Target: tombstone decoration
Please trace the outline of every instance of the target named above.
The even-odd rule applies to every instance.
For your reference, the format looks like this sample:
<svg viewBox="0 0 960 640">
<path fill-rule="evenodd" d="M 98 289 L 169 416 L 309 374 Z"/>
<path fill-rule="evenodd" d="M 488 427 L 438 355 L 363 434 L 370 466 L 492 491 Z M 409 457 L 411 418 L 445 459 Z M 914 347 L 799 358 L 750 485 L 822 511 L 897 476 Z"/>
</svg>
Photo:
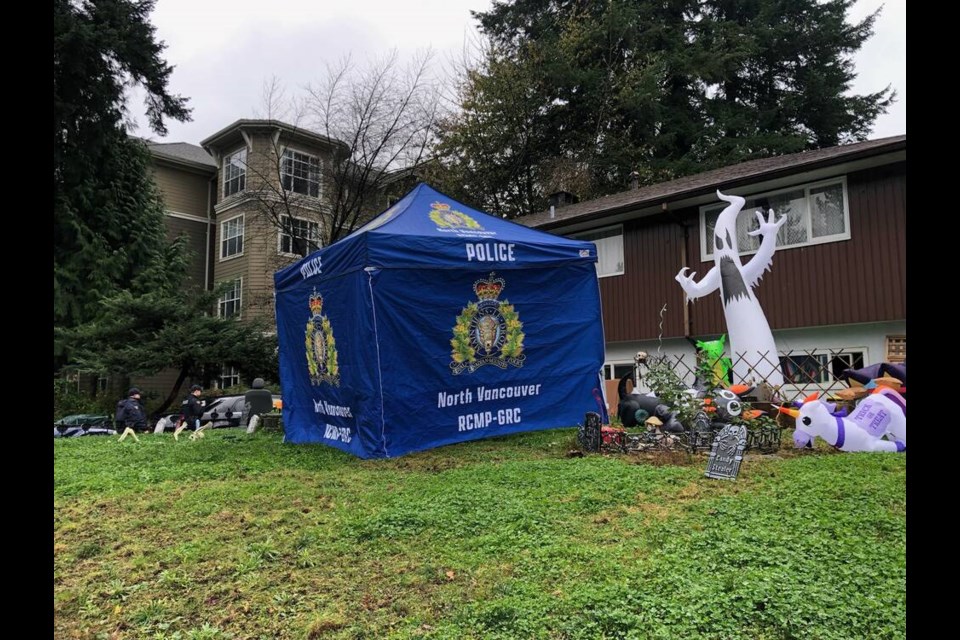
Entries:
<svg viewBox="0 0 960 640">
<path fill-rule="evenodd" d="M 706 412 L 700 411 L 695 416 L 693 422 L 693 430 L 700 433 L 712 433 L 712 425 L 710 417 L 708 416 Z"/>
<path fill-rule="evenodd" d="M 747 450 L 757 450 L 761 452 L 768 453 L 775 452 L 780 448 L 781 442 L 781 429 L 777 424 L 765 425 L 755 429 L 748 430 L 747 445 Z"/>
<path fill-rule="evenodd" d="M 715 427 L 710 417 L 707 413 L 700 411 L 695 416 L 691 422 L 690 428 L 686 430 L 683 436 L 683 441 L 684 445 L 689 452 L 693 453 L 700 449 L 706 449 L 710 447 L 713 441 L 716 430 L 720 427 Z"/>
<path fill-rule="evenodd" d="M 735 479 L 738 474 L 747 440 L 747 428 L 742 425 L 726 425 L 715 437 L 709 457 L 705 474 L 708 477 L 718 479 Z"/>
<path fill-rule="evenodd" d="M 579 426 L 577 438 L 579 446 L 586 451 L 592 452 L 596 452 L 600 451 L 601 439 L 601 416 L 595 412 L 586 412 L 585 417 L 584 424 Z"/>
</svg>

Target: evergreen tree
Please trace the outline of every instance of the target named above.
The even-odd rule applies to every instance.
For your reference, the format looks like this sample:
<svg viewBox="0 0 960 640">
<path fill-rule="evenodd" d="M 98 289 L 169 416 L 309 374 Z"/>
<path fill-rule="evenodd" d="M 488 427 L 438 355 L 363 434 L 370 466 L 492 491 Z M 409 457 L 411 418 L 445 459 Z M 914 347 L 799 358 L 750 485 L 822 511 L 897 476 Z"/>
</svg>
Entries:
<svg viewBox="0 0 960 640">
<path fill-rule="evenodd" d="M 707 0 L 702 5 L 703 19 L 700 40 L 706 53 L 701 74 L 711 93 L 707 101 L 713 136 L 706 155 L 712 167 L 747 159 L 831 146 L 866 139 L 873 123 L 892 103 L 894 96 L 890 88 L 866 95 L 847 95 L 856 76 L 852 56 L 872 34 L 878 10 L 855 25 L 846 23 L 846 13 L 856 0 Z"/>
<path fill-rule="evenodd" d="M 175 369 L 179 375 L 164 403 L 155 412 L 162 412 L 177 398 L 182 385 L 188 376 L 196 380 L 213 378 L 224 364 L 274 380 L 278 380 L 276 340 L 265 320 L 239 321 L 235 318 L 222 318 L 209 312 L 230 285 L 225 283 L 213 291 L 192 293 L 187 297 L 173 288 L 156 288 L 141 295 L 121 291 L 102 300 L 103 313 L 99 320 L 85 323 L 73 329 L 56 329 L 55 333 L 71 351 L 71 361 L 82 368 L 114 374 L 133 375 L 153 375 L 167 368 Z"/>
<path fill-rule="evenodd" d="M 625 190 L 632 171 L 638 172 L 641 184 L 654 183 L 745 160 L 864 139 L 877 116 L 884 112 L 894 97 L 889 89 L 863 96 L 846 95 L 856 74 L 850 57 L 872 33 L 876 13 L 853 25 L 844 21 L 852 0 L 670 0 L 663 2 L 616 0 L 600 3 L 581 0 L 518 0 L 494 3 L 490 11 L 473 13 L 488 41 L 484 57 L 463 76 L 459 94 L 460 110 L 442 124 L 437 152 L 445 167 L 438 181 L 452 195 L 477 194 L 474 204 L 510 216 L 544 210 L 549 193 L 565 189 L 586 199 Z"/>
<path fill-rule="evenodd" d="M 95 319 L 103 310 L 102 299 L 124 290 L 142 294 L 160 287 L 173 287 L 180 276 L 175 258 L 180 250 L 166 243 L 162 202 L 152 182 L 147 151 L 141 141 L 128 137 L 125 88 L 137 84 L 146 90 L 147 117 L 153 132 L 166 134 L 164 119 L 189 120 L 186 98 L 169 94 L 166 88 L 172 68 L 159 57 L 165 45 L 156 41 L 154 28 L 147 20 L 156 0 L 54 0 L 54 324 L 65 329 Z M 62 344 L 55 338 L 55 369 L 64 362 Z"/>
<path fill-rule="evenodd" d="M 533 90 L 519 92 L 518 87 L 531 86 L 537 81 L 532 67 L 490 54 L 487 59 L 485 72 L 471 71 L 464 86 L 460 114 L 454 119 L 442 119 L 437 130 L 442 141 L 435 151 L 440 162 L 429 167 L 428 179 L 442 185 L 444 191 L 453 197 L 494 214 L 512 216 L 537 210 L 540 202 L 538 185 L 543 182 L 542 173 L 548 161 L 558 151 L 551 146 L 546 119 L 540 116 L 542 100 Z"/>
</svg>

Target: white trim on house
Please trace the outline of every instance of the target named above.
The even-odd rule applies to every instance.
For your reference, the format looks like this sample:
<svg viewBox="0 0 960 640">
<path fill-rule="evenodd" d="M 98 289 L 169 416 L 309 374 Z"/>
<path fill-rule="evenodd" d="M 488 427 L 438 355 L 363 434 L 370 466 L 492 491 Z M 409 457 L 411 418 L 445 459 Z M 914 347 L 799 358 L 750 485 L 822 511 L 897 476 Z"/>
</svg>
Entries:
<svg viewBox="0 0 960 640">
<path fill-rule="evenodd" d="M 192 214 L 187 214 L 170 210 L 165 210 L 166 215 L 176 218 L 197 222 L 212 224 L 216 221 L 207 217 L 203 217 Z"/>
<path fill-rule="evenodd" d="M 241 205 L 251 202 L 255 203 L 270 202 L 283 202 L 282 198 L 273 189 L 265 188 L 258 190 L 248 189 L 233 195 L 214 206 L 215 213 L 219 215 Z M 313 211 L 323 214 L 329 214 L 329 207 L 320 202 L 315 198 L 288 191 L 287 203 L 292 207 Z"/>
<path fill-rule="evenodd" d="M 748 201 L 775 196 L 796 191 L 803 190 L 807 207 L 804 215 L 807 240 L 787 245 L 777 244 L 778 251 L 849 240 L 851 236 L 850 223 L 849 198 L 846 175 L 813 182 L 800 183 L 792 186 L 769 191 L 764 191 L 742 196 Z M 843 215 L 844 231 L 840 233 L 814 238 L 810 210 L 811 190 L 837 184 L 841 185 L 843 197 Z M 707 233 L 706 216 L 707 211 L 720 211 L 728 205 L 724 203 L 700 205 L 698 214 L 700 231 L 700 262 L 712 262 L 714 258 L 712 242 L 712 234 Z M 738 222 L 745 219 L 751 221 L 751 226 L 756 226 L 756 207 L 745 206 L 738 215 Z M 740 257 L 755 254 L 757 249 L 739 250 Z M 766 220 L 769 214 L 765 210 L 763 215 Z"/>
<path fill-rule="evenodd" d="M 584 240 L 592 242 L 597 246 L 598 259 L 596 265 L 597 277 L 601 278 L 624 275 L 625 271 L 624 236 L 623 224 L 617 224 L 615 225 L 608 225 L 569 235 L 570 238 Z M 604 273 L 600 273 L 600 247 L 594 239 L 586 236 L 593 236 L 611 230 L 617 231 L 616 235 L 608 236 L 609 238 L 619 238 L 619 245 L 620 251 L 619 258 L 620 270 Z"/>
<path fill-rule="evenodd" d="M 240 257 L 244 255 L 245 247 L 244 236 L 245 238 L 245 214 L 241 213 L 239 215 L 220 221 L 219 248 L 218 254 L 220 262 Z M 230 239 L 240 237 L 240 250 L 236 253 L 224 257 L 224 241 Z M 225 238 L 224 226 L 228 223 L 241 218 L 240 231 L 239 236 L 232 236 L 229 238 Z"/>
<path fill-rule="evenodd" d="M 219 215 L 245 203 L 253 199 L 254 199 L 249 191 L 245 191 L 232 195 L 227 199 L 218 203 L 214 207 L 214 212 Z"/>
<path fill-rule="evenodd" d="M 244 128 L 240 127 L 239 132 L 245 143 L 247 150 L 252 153 L 253 149 L 253 143 L 248 132 Z"/>
</svg>

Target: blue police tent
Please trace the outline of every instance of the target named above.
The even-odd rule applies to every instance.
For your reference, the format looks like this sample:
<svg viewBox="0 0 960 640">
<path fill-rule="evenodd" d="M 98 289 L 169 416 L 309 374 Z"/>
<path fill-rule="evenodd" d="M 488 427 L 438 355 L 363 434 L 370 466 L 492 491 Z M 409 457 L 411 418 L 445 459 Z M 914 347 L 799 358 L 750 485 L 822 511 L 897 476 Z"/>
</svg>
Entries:
<svg viewBox="0 0 960 640">
<path fill-rule="evenodd" d="M 598 409 L 593 390 L 603 388 L 599 375 L 604 359 L 604 344 L 594 244 L 541 232 L 474 210 L 421 183 L 396 204 L 344 239 L 323 248 L 275 274 L 277 322 L 285 436 L 289 443 L 324 443 L 363 458 L 391 457 L 448 444 L 526 431 L 573 426 Z"/>
</svg>

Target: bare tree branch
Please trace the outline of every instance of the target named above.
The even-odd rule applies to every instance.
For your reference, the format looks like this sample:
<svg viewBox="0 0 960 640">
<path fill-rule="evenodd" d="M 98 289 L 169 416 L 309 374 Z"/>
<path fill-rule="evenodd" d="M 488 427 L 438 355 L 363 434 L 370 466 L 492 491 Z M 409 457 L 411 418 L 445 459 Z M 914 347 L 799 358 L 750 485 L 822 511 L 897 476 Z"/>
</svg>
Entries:
<svg viewBox="0 0 960 640">
<path fill-rule="evenodd" d="M 268 233 L 277 238 L 278 250 L 265 266 L 270 273 L 297 259 L 297 255 L 342 238 L 385 207 L 390 190 L 409 185 L 408 179 L 426 161 L 440 108 L 440 91 L 430 72 L 432 55 L 428 50 L 403 67 L 396 51 L 361 68 L 348 57 L 326 65 L 323 77 L 304 88 L 301 95 L 290 98 L 280 80 L 274 76 L 263 82 L 260 130 L 247 152 L 245 189 L 238 196 L 254 202 L 256 221 L 250 221 L 249 233 Z M 309 162 L 317 162 L 317 179 L 305 194 L 296 167 L 303 172 L 304 162 L 300 152 L 311 155 Z M 268 307 L 273 298 L 251 303 Z M 320 237 L 309 237 L 318 225 Z"/>
</svg>

